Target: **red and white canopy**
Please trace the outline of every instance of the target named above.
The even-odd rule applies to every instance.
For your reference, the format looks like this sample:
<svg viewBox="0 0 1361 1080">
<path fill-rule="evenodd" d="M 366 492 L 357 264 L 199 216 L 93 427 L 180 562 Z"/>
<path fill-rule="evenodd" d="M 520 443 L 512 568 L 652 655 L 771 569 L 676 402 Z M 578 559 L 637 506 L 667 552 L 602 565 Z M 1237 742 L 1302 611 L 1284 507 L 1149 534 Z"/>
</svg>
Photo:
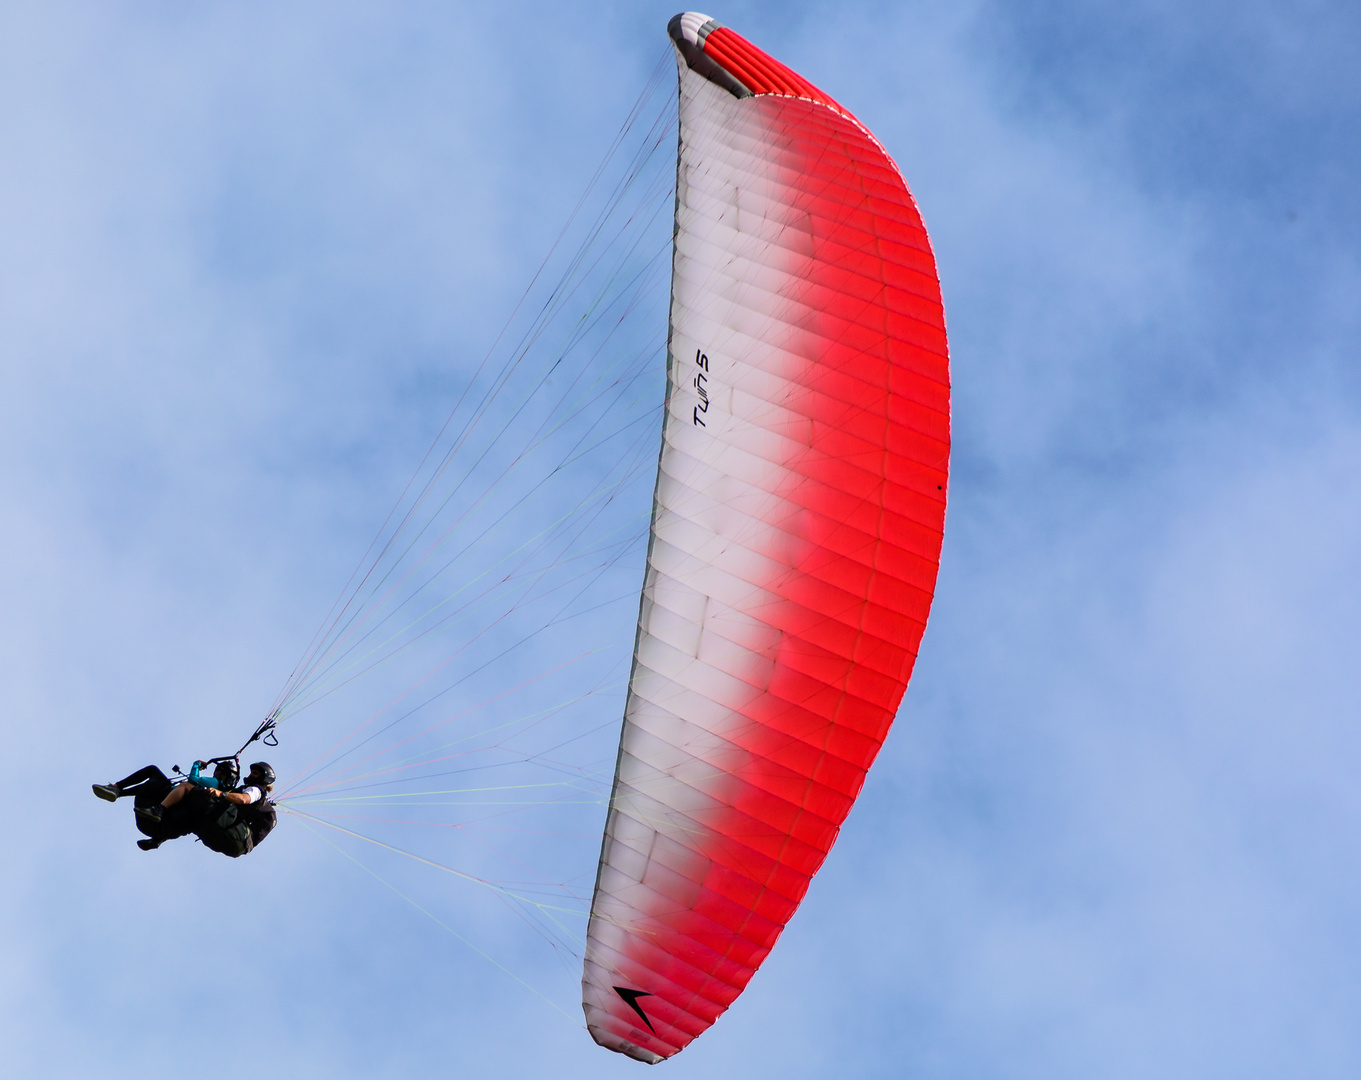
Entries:
<svg viewBox="0 0 1361 1080">
<path fill-rule="evenodd" d="M 588 935 L 582 998 L 589 1030 L 599 1044 L 650 1063 L 672 1056 L 708 1028 L 741 993 L 780 935 L 834 842 L 892 723 L 909 680 L 932 602 L 942 541 L 950 441 L 948 352 L 937 270 L 921 217 L 898 169 L 869 130 L 827 95 L 732 31 L 689 12 L 669 23 L 679 65 L 680 127 L 666 414 L 632 675 Z"/>
</svg>

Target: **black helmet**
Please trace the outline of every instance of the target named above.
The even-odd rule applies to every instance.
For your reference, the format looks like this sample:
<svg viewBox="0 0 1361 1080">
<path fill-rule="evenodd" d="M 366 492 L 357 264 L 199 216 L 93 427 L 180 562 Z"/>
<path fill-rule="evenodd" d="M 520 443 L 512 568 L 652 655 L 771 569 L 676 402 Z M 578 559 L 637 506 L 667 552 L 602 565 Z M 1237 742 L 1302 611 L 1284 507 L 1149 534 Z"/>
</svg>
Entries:
<svg viewBox="0 0 1361 1080">
<path fill-rule="evenodd" d="M 214 775 L 223 790 L 229 790 L 235 787 L 239 779 L 239 763 L 234 759 L 227 759 L 218 763 L 214 770 Z"/>
<path fill-rule="evenodd" d="M 275 783 L 276 778 L 274 770 L 268 763 L 262 761 L 251 764 L 249 775 L 251 777 L 257 778 L 265 784 L 271 786 Z"/>
</svg>

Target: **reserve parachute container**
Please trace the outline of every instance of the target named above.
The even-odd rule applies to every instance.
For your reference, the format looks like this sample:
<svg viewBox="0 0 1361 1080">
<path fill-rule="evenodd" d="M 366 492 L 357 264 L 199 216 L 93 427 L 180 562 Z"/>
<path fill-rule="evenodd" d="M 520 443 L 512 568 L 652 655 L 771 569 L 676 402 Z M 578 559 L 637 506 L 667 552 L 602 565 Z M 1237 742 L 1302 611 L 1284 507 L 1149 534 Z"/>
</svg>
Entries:
<svg viewBox="0 0 1361 1080">
<path fill-rule="evenodd" d="M 679 67 L 679 133 L 666 410 L 634 658 L 588 933 L 582 997 L 589 1031 L 600 1045 L 652 1064 L 676 1054 L 715 1022 L 746 986 L 781 934 L 835 840 L 899 708 L 925 628 L 937 577 L 946 502 L 950 426 L 947 340 L 936 265 L 920 215 L 899 170 L 872 133 L 827 94 L 707 15 L 687 12 L 668 25 Z"/>
</svg>

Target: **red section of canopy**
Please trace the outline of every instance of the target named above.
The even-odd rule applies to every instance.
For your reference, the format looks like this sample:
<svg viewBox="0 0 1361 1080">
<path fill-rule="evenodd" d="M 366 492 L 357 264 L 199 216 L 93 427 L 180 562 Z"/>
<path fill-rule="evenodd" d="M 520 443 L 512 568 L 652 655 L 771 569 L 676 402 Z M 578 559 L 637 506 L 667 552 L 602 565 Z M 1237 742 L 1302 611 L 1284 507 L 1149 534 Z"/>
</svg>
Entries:
<svg viewBox="0 0 1361 1080">
<path fill-rule="evenodd" d="M 794 71 L 773 58 L 727 27 L 719 27 L 708 33 L 703 46 L 704 52 L 723 67 L 755 94 L 776 94 L 804 98 L 827 105 L 844 112 L 838 103 Z"/>
</svg>

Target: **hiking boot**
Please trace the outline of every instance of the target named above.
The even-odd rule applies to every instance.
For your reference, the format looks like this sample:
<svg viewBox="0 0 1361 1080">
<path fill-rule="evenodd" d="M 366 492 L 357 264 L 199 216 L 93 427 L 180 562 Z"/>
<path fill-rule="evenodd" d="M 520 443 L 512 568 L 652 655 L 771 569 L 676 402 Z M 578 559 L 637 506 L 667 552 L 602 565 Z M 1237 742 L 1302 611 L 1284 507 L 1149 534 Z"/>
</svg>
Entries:
<svg viewBox="0 0 1361 1080">
<path fill-rule="evenodd" d="M 117 784 L 109 784 L 105 785 L 95 784 L 91 786 L 94 794 L 101 799 L 112 802 L 117 800 L 122 794 L 121 790 Z"/>
<path fill-rule="evenodd" d="M 157 849 L 163 841 L 159 839 L 148 838 L 137 841 L 137 846 L 144 851 L 148 851 Z"/>
</svg>

